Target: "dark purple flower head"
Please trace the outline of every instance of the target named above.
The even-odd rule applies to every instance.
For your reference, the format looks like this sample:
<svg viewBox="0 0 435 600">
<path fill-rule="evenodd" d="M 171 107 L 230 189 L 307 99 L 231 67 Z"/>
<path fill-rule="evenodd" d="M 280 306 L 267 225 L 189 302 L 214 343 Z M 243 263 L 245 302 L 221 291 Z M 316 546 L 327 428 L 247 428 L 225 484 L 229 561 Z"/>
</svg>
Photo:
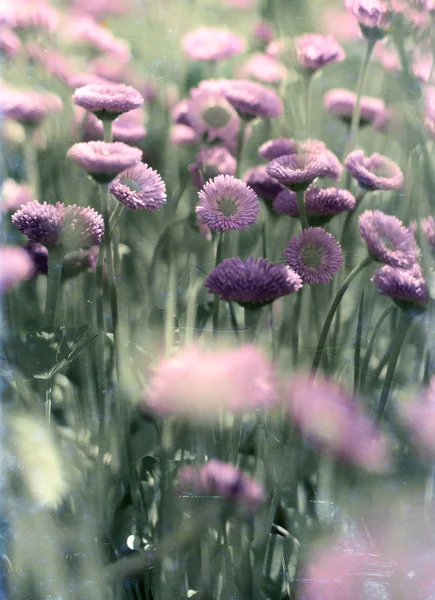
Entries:
<svg viewBox="0 0 435 600">
<path fill-rule="evenodd" d="M 250 512 L 257 511 L 265 501 L 266 497 L 263 487 L 245 474 L 232 464 L 212 459 L 203 466 L 199 467 L 186 467 L 180 472 L 179 485 L 183 494 L 189 496 L 207 498 L 221 498 L 227 501 L 232 501 L 237 505 Z"/>
<path fill-rule="evenodd" d="M 260 165 L 248 171 L 244 176 L 244 180 L 248 186 L 252 188 L 259 197 L 265 200 L 273 201 L 279 192 L 286 189 L 283 185 L 273 178 L 268 175 L 266 165 Z"/>
<path fill-rule="evenodd" d="M 260 146 L 258 150 L 259 155 L 264 159 L 270 161 L 276 158 L 286 155 L 304 153 L 314 153 L 326 150 L 326 145 L 323 141 L 315 140 L 310 140 L 298 141 L 291 138 L 278 138 L 267 141 Z"/>
<path fill-rule="evenodd" d="M 227 175 L 219 175 L 214 179 L 207 182 L 202 190 L 198 194 L 200 202 L 196 209 L 196 213 L 200 216 L 201 220 L 212 229 L 217 231 L 240 230 L 246 229 L 255 221 L 260 208 L 258 199 L 254 191 L 242 181 L 231 176 Z"/>
<path fill-rule="evenodd" d="M 234 175 L 236 170 L 236 160 L 225 147 L 219 146 L 213 146 L 210 148 L 202 148 L 196 158 L 196 162 L 189 166 L 189 170 L 191 174 L 193 184 L 200 189 L 201 189 L 206 182 L 220 174 Z"/>
<path fill-rule="evenodd" d="M 435 217 L 429 216 L 421 221 L 421 228 L 428 243 L 433 250 L 435 250 Z"/>
<path fill-rule="evenodd" d="M 286 79 L 287 75 L 287 70 L 285 66 L 274 58 L 266 54 L 258 53 L 250 57 L 244 66 L 242 72 L 244 76 L 251 77 L 265 84 L 276 84 Z"/>
<path fill-rule="evenodd" d="M 273 264 L 263 258 L 243 260 L 238 257 L 226 259 L 216 267 L 206 280 L 205 285 L 210 293 L 216 294 L 226 301 L 234 301 L 245 307 L 258 307 L 272 302 L 278 298 L 291 293 L 302 287 L 302 281 L 299 275 L 283 264 Z"/>
<path fill-rule="evenodd" d="M 80 143 L 75 144 L 67 151 L 67 156 L 79 165 L 98 182 L 109 182 L 117 175 L 124 170 L 132 166 L 141 160 L 142 156 L 142 151 L 121 142 L 108 143 L 100 141 Z"/>
<path fill-rule="evenodd" d="M 403 174 L 398 165 L 386 157 L 376 153 L 369 157 L 365 157 L 363 150 L 356 150 L 348 155 L 344 163 L 346 167 L 362 188 L 369 190 L 394 190 L 399 189 L 403 186 L 404 180 Z"/>
<path fill-rule="evenodd" d="M 244 51 L 246 45 L 244 40 L 238 36 L 225 29 L 215 28 L 200 27 L 189 33 L 183 38 L 183 48 L 185 53 L 191 58 L 195 60 L 208 61 L 221 61 L 229 58 Z"/>
<path fill-rule="evenodd" d="M 166 200 L 166 191 L 165 184 L 160 175 L 154 170 L 144 163 L 139 162 L 134 165 L 121 172 L 110 184 L 110 192 L 114 197 L 128 208 L 132 210 L 141 209 L 153 211 L 159 209 Z"/>
<path fill-rule="evenodd" d="M 390 26 L 392 18 L 392 11 L 387 3 L 382 0 L 345 0 L 345 7 L 357 18 L 364 36 L 369 39 L 382 39 L 385 34 L 385 30 Z"/>
<path fill-rule="evenodd" d="M 336 188 L 321 188 L 312 184 L 307 190 L 305 194 L 305 206 L 309 224 L 313 226 L 320 225 L 328 221 L 335 215 L 355 208 L 356 201 L 353 195 L 347 190 Z M 273 207 L 278 214 L 287 214 L 294 217 L 299 217 L 299 210 L 296 194 L 289 189 L 285 188 L 275 199 Z"/>
<path fill-rule="evenodd" d="M 376 260 L 387 264 L 394 267 L 405 268 L 410 268 L 416 263 L 418 256 L 418 249 L 416 245 L 413 232 L 409 229 L 403 226 L 402 222 L 397 218 L 386 214 L 378 210 L 366 210 L 359 218 L 359 229 L 360 233 L 367 245 L 369 254 Z"/>
<path fill-rule="evenodd" d="M 273 91 L 262 85 L 248 80 L 233 80 L 229 81 L 224 93 L 229 102 L 237 111 L 242 118 L 249 120 L 257 117 L 264 118 L 280 117 L 283 113 L 283 104 L 279 97 Z"/>
<path fill-rule="evenodd" d="M 267 167 L 267 173 L 272 177 L 294 190 L 302 190 L 307 189 L 314 180 L 319 177 L 327 177 L 333 179 L 339 179 L 342 171 L 342 168 L 336 156 L 327 149 L 322 152 L 293 154 L 282 156 L 271 161 Z"/>
<path fill-rule="evenodd" d="M 326 110 L 340 118 L 344 121 L 350 124 L 357 97 L 355 93 L 346 89 L 337 88 L 329 90 L 325 95 L 324 100 L 324 105 Z M 379 115 L 385 108 L 385 104 L 383 100 L 378 98 L 366 96 L 362 96 L 360 103 L 361 112 L 359 125 L 362 126 L 373 123 Z"/>
<path fill-rule="evenodd" d="M 3 116 L 12 119 L 19 121 L 24 124 L 37 125 L 44 119 L 50 115 L 58 112 L 62 109 L 63 105 L 62 101 L 59 96 L 51 93 L 41 93 L 30 91 L 25 91 L 2 88 L 0 96 L 0 110 Z"/>
<path fill-rule="evenodd" d="M 406 309 L 420 308 L 428 304 L 429 298 L 429 294 L 427 285 L 422 275 L 421 269 L 417 263 L 410 269 L 405 269 L 394 267 L 387 265 L 377 270 L 373 275 L 372 280 L 381 294 L 389 297 L 400 307 Z"/>
<path fill-rule="evenodd" d="M 113 119 L 121 114 L 140 107 L 144 101 L 142 95 L 132 87 L 121 84 L 112 83 L 110 84 L 92 84 L 77 88 L 73 95 L 73 102 L 77 105 L 89 111 L 95 113 L 101 119 Z"/>
<path fill-rule="evenodd" d="M 343 61 L 346 55 L 343 48 L 332 35 L 325 36 L 318 34 L 306 34 L 296 38 L 295 43 L 296 59 L 299 66 L 304 70 L 309 72 L 313 72 L 331 63 Z"/>
<path fill-rule="evenodd" d="M 4 293 L 20 281 L 30 278 L 34 271 L 33 262 L 25 249 L 18 247 L 0 247 L 0 293 Z"/>
<path fill-rule="evenodd" d="M 311 227 L 300 232 L 291 238 L 284 252 L 288 264 L 292 270 L 299 274 L 304 283 L 313 284 L 327 284 L 331 282 L 334 276 L 341 267 L 343 263 L 343 257 L 340 245 L 331 234 L 319 227 Z"/>
<path fill-rule="evenodd" d="M 103 217 L 93 209 L 89 207 L 84 208 L 74 205 L 65 205 L 59 202 L 54 205 L 49 205 L 45 202 L 42 204 L 35 200 L 24 205 L 12 216 L 12 222 L 22 234 L 26 235 L 31 242 L 41 243 L 48 247 L 62 245 L 67 249 L 88 248 L 101 243 L 104 233 L 104 224 Z"/>
</svg>

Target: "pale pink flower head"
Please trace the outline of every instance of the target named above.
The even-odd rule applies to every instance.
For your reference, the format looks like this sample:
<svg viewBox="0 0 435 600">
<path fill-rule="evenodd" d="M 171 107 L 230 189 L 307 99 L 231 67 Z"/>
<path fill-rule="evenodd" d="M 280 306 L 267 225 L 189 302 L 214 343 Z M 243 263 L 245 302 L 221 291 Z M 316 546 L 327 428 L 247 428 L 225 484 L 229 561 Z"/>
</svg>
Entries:
<svg viewBox="0 0 435 600">
<path fill-rule="evenodd" d="M 189 171 L 191 175 L 193 184 L 200 190 L 208 180 L 216 177 L 217 175 L 224 174 L 234 176 L 236 169 L 236 160 L 224 146 L 213 146 L 210 148 L 202 148 L 197 155 L 196 161 L 189 166 Z"/>
<path fill-rule="evenodd" d="M 54 32 L 58 26 L 59 20 L 59 15 L 55 8 L 45 2 L 41 2 L 30 0 L 22 0 L 15 2 L 8 0 L 4 0 L 2 8 L 7 13 L 7 17 L 10 26 L 17 30 L 25 31 L 40 30 L 45 30 L 49 32 Z"/>
<path fill-rule="evenodd" d="M 276 93 L 261 84 L 247 80 L 234 80 L 229 81 L 224 93 L 228 101 L 237 111 L 240 116 L 246 120 L 250 120 L 257 117 L 264 118 L 274 118 L 282 116 L 284 110 L 283 103 Z"/>
<path fill-rule="evenodd" d="M 343 42 L 348 41 L 354 41 L 361 38 L 361 31 L 355 18 L 347 11 L 333 5 L 326 4 L 324 9 L 320 14 L 320 23 L 323 31 L 327 34 L 333 35 L 339 40 Z"/>
<path fill-rule="evenodd" d="M 73 95 L 73 101 L 76 105 L 96 114 L 97 117 L 103 120 L 106 119 L 112 120 L 121 114 L 138 108 L 143 105 L 144 100 L 142 96 L 138 91 L 131 87 L 123 84 L 107 84 L 105 85 L 92 84 L 76 89 Z"/>
<path fill-rule="evenodd" d="M 183 38 L 183 50 L 189 57 L 195 60 L 206 61 L 222 61 L 241 53 L 245 50 L 246 43 L 242 38 L 224 28 L 214 28 L 200 27 L 189 33 Z"/>
<path fill-rule="evenodd" d="M 266 165 L 260 165 L 248 171 L 244 176 L 244 180 L 249 187 L 252 188 L 257 195 L 264 200 L 269 201 L 273 201 L 280 192 L 286 189 L 283 185 L 273 178 L 268 175 Z"/>
<path fill-rule="evenodd" d="M 259 155 L 264 159 L 270 161 L 285 155 L 296 154 L 304 154 L 309 153 L 311 154 L 320 153 L 326 149 L 326 145 L 323 141 L 310 139 L 302 141 L 298 141 L 292 138 L 278 138 L 269 140 L 261 145 L 258 150 Z"/>
<path fill-rule="evenodd" d="M 263 42 L 268 43 L 272 41 L 273 37 L 273 31 L 271 27 L 267 22 L 263 21 L 259 21 L 254 24 L 253 32 L 255 37 Z"/>
<path fill-rule="evenodd" d="M 51 115 L 58 113 L 63 107 L 63 103 L 59 96 L 51 93 L 42 93 L 9 89 L 2 89 L 0 96 L 0 110 L 5 117 L 18 121 L 24 125 L 30 125 L 37 126 L 46 118 Z"/>
<path fill-rule="evenodd" d="M 96 18 L 100 18 L 109 14 L 115 15 L 127 13 L 127 12 L 132 10 L 132 5 L 131 0 L 74 0 L 74 4 L 71 8 L 75 11 L 73 12 L 91 15 Z"/>
<path fill-rule="evenodd" d="M 0 31 L 0 54 L 7 58 L 11 58 L 17 54 L 21 50 L 22 46 L 19 38 L 14 34 L 12 30 L 1 26 Z"/>
<path fill-rule="evenodd" d="M 400 308 L 418 313 L 425 308 L 429 301 L 429 292 L 426 282 L 423 277 L 421 269 L 416 262 L 413 267 L 409 269 L 398 268 L 387 265 L 375 271 L 372 279 L 381 295 L 390 297 Z"/>
<path fill-rule="evenodd" d="M 272 365 L 255 346 L 248 345 L 233 349 L 206 350 L 198 346 L 188 347 L 180 350 L 172 357 L 163 359 L 151 375 L 148 387 L 143 393 L 144 407 L 150 409 L 161 416 L 176 415 L 205 420 L 218 417 L 221 409 L 236 412 L 273 407 L 278 401 Z"/>
<path fill-rule="evenodd" d="M 286 79 L 287 75 L 287 70 L 284 65 L 269 55 L 261 53 L 258 53 L 251 56 L 243 67 L 242 72 L 243 76 L 251 77 L 261 82 L 268 84 L 276 84 Z"/>
<path fill-rule="evenodd" d="M 295 46 L 296 60 L 298 65 L 301 69 L 310 73 L 314 72 L 329 64 L 343 61 L 346 55 L 342 47 L 332 35 L 325 36 L 313 33 L 300 36 L 295 39 Z"/>
<path fill-rule="evenodd" d="M 201 141 L 194 129 L 186 125 L 182 124 L 176 124 L 171 127 L 170 133 L 170 137 L 171 143 L 178 145 L 186 145 L 197 144 Z"/>
<path fill-rule="evenodd" d="M 40 65 L 49 73 L 60 79 L 64 82 L 68 82 L 69 78 L 72 74 L 72 68 L 71 61 L 59 51 L 53 48 L 45 48 L 35 43 L 27 43 L 25 47 L 26 52 L 30 60 Z"/>
<path fill-rule="evenodd" d="M 358 403 L 342 388 L 333 380 L 321 377 L 314 379 L 309 375 L 303 374 L 297 374 L 290 382 L 287 396 L 288 400 L 287 408 L 290 418 L 304 436 L 322 451 L 327 451 L 367 471 L 378 472 L 385 471 L 389 466 L 389 445 L 387 439 L 381 434 L 375 433 L 372 421 L 363 413 Z"/>
<path fill-rule="evenodd" d="M 393 14 L 388 2 L 381 0 L 345 0 L 345 6 L 349 12 L 357 18 L 363 34 L 366 38 L 377 40 L 383 38 L 387 29 L 391 24 Z"/>
<path fill-rule="evenodd" d="M 3 293 L 7 291 L 22 280 L 30 278 L 34 272 L 34 268 L 33 263 L 28 253 L 23 248 L 10 246 L 12 247 L 0 247 L 0 293 Z"/>
<path fill-rule="evenodd" d="M 324 100 L 325 109 L 332 114 L 340 118 L 348 124 L 350 124 L 357 97 L 355 93 L 346 89 L 337 88 L 328 91 L 325 95 Z M 361 96 L 360 107 L 361 112 L 359 125 L 360 127 L 368 124 L 372 124 L 378 116 L 385 108 L 385 104 L 383 100 L 378 98 L 366 96 Z"/>
<path fill-rule="evenodd" d="M 424 455 L 433 459 L 435 456 L 435 438 L 434 434 L 435 428 L 435 377 L 432 377 L 428 388 L 420 395 L 403 402 L 399 405 L 398 412 L 400 418 L 410 434 L 414 444 Z"/>
<path fill-rule="evenodd" d="M 299 275 L 304 283 L 311 284 L 327 284 L 331 282 L 334 276 L 343 265 L 343 257 L 341 246 L 330 233 L 319 227 L 310 227 L 303 230 L 291 238 L 284 252 L 288 266 Z"/>
<path fill-rule="evenodd" d="M 333 179 L 339 179 L 342 171 L 342 167 L 336 156 L 327 149 L 322 152 L 307 153 L 301 152 L 296 154 L 284 155 L 272 160 L 267 167 L 268 174 L 294 191 L 307 189 L 312 182 L 319 177 L 325 177 Z"/>
<path fill-rule="evenodd" d="M 0 209 L 2 211 L 15 211 L 22 206 L 33 199 L 32 190 L 27 184 L 19 184 L 10 178 L 4 181 L 2 187 Z"/>
<path fill-rule="evenodd" d="M 139 162 L 123 171 L 111 182 L 109 189 L 114 198 L 132 210 L 142 209 L 152 211 L 158 210 L 166 201 L 166 189 L 165 184 L 159 173 L 144 163 Z"/>
<path fill-rule="evenodd" d="M 185 467 L 180 473 L 178 481 L 181 494 L 185 497 L 208 499 L 221 499 L 227 503 L 231 501 L 237 506 L 250 513 L 254 512 L 262 506 L 267 498 L 263 487 L 232 464 L 212 459 L 200 467 Z"/>
<path fill-rule="evenodd" d="M 236 112 L 219 89 L 196 88 L 191 90 L 191 97 L 188 99 L 186 107 L 187 111 L 184 115 L 182 123 L 188 125 L 196 132 L 199 139 L 206 137 L 209 141 L 220 140 L 228 145 L 234 142 L 237 136 L 240 120 Z"/>
<path fill-rule="evenodd" d="M 98 52 L 106 53 L 126 62 L 130 59 L 130 50 L 128 44 L 123 40 L 116 38 L 107 28 L 100 25 L 90 16 L 81 14 L 77 16 L 69 18 L 64 25 L 64 34 L 73 42 L 81 45 L 86 44 Z"/>
<path fill-rule="evenodd" d="M 256 0 L 223 0 L 224 4 L 233 8 L 244 9 L 246 9 L 253 8 L 255 1 Z"/>
<path fill-rule="evenodd" d="M 344 164 L 351 174 L 362 188 L 370 191 L 379 190 L 398 190 L 403 186 L 404 180 L 403 173 L 397 164 L 386 157 L 377 153 L 367 157 L 362 150 L 357 150 L 350 153 L 345 159 Z"/>
<path fill-rule="evenodd" d="M 80 166 L 98 182 L 106 183 L 110 181 L 122 171 L 132 166 L 141 160 L 142 156 L 142 150 L 130 146 L 121 142 L 108 143 L 100 141 L 80 143 L 74 144 L 68 151 L 66 155 Z"/>
<path fill-rule="evenodd" d="M 224 232 L 231 230 L 244 230 L 255 222 L 260 209 L 259 201 L 254 191 L 242 181 L 229 175 L 220 175 L 208 181 L 199 193 L 199 204 L 196 209 L 196 213 L 200 216 L 201 220 L 213 230 Z"/>
</svg>

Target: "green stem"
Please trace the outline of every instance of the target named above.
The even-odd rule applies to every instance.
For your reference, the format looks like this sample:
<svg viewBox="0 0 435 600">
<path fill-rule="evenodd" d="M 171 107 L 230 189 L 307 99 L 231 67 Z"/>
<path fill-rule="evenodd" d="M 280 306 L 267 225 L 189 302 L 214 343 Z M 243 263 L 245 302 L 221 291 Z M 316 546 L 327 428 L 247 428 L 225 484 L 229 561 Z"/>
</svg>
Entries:
<svg viewBox="0 0 435 600">
<path fill-rule="evenodd" d="M 404 310 L 400 310 L 399 320 L 396 331 L 396 334 L 391 347 L 390 352 L 388 366 L 381 393 L 375 419 L 376 425 L 378 425 L 382 419 L 390 392 L 396 367 L 403 344 L 410 327 L 413 321 Z"/>
<path fill-rule="evenodd" d="M 239 328 L 238 325 L 233 302 L 228 302 L 230 317 L 231 325 L 237 340 L 241 339 L 240 338 Z"/>
<path fill-rule="evenodd" d="M 240 124 L 237 141 L 236 159 L 237 159 L 235 178 L 240 178 L 244 147 L 245 138 L 247 123 L 244 119 L 240 119 Z"/>
<path fill-rule="evenodd" d="M 112 124 L 112 120 L 110 119 L 103 119 L 104 141 L 109 143 L 113 142 Z"/>
<path fill-rule="evenodd" d="M 359 273 L 374 260 L 369 256 L 368 256 L 352 270 L 346 278 L 335 297 L 327 315 L 319 339 L 311 370 L 314 377 L 319 367 L 327 336 L 336 311 L 345 293 L 352 282 Z"/>
<path fill-rule="evenodd" d="M 394 308 L 393 304 L 383 311 L 375 325 L 366 350 L 361 368 L 360 381 L 360 389 L 364 390 L 364 387 L 369 368 L 370 361 L 373 350 L 378 333 L 382 325 L 388 316 Z"/>
<path fill-rule="evenodd" d="M 298 205 L 299 218 L 301 223 L 301 226 L 303 230 L 307 229 L 309 227 L 308 222 L 305 203 L 305 191 L 303 190 L 297 190 L 296 193 Z"/>
<path fill-rule="evenodd" d="M 38 198 L 40 193 L 40 182 L 37 158 L 37 149 L 34 142 L 34 137 L 35 127 L 31 126 L 25 126 L 24 129 L 25 133 L 24 152 L 24 156 L 26 173 L 26 177 L 29 184 L 35 197 Z"/>
<path fill-rule="evenodd" d="M 306 137 L 309 138 L 312 134 L 312 105 L 313 93 L 312 95 L 313 88 L 314 72 L 305 77 L 306 93 Z"/>
<path fill-rule="evenodd" d="M 125 207 L 121 202 L 117 202 L 116 206 L 111 215 L 109 221 L 109 230 L 110 234 L 112 233 Z"/>
<path fill-rule="evenodd" d="M 213 332 L 214 336 L 217 336 L 219 323 L 220 300 L 218 295 L 215 295 L 214 299 L 213 308 Z M 216 245 L 216 252 L 215 267 L 217 267 L 222 261 L 223 247 L 224 233 L 222 231 L 218 233 Z"/>
<path fill-rule="evenodd" d="M 245 306 L 244 311 L 245 320 L 244 339 L 245 342 L 255 342 L 256 332 L 261 312 L 261 308 L 246 308 Z"/>
<path fill-rule="evenodd" d="M 341 235 L 341 245 L 344 246 L 349 228 L 356 212 L 367 192 L 367 190 L 360 190 L 356 197 L 356 203 L 355 208 L 347 213 L 345 221 L 343 227 Z"/>
<path fill-rule="evenodd" d="M 362 330 L 363 321 L 364 303 L 364 292 L 363 290 L 361 297 L 357 323 L 357 332 L 355 345 L 354 362 L 354 385 L 353 389 L 355 398 L 357 396 L 359 388 L 360 378 L 361 368 L 360 370 L 361 362 L 361 352 Z"/>
<path fill-rule="evenodd" d="M 44 323 L 45 327 L 53 327 L 55 322 L 56 310 L 61 280 L 64 251 L 58 247 L 49 248 L 48 259 L 47 287 Z"/>
</svg>

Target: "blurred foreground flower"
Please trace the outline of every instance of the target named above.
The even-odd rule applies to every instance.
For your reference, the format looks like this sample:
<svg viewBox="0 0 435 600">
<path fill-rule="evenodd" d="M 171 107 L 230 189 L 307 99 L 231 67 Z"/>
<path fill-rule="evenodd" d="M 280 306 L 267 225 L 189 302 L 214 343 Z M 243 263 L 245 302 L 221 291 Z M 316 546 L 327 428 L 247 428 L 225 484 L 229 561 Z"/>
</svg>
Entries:
<svg viewBox="0 0 435 600">
<path fill-rule="evenodd" d="M 435 457 L 435 377 L 432 376 L 429 387 L 420 395 L 407 399 L 399 405 L 398 410 L 399 417 L 410 433 L 413 443 L 427 456 L 431 458 Z"/>
<path fill-rule="evenodd" d="M 347 89 L 336 88 L 329 91 L 325 94 L 324 101 L 325 109 L 332 114 L 342 119 L 346 124 L 350 125 L 354 109 L 357 101 L 357 94 Z M 360 118 L 359 125 L 360 127 L 374 122 L 385 108 L 385 104 L 382 99 L 368 96 L 361 96 L 360 103 Z"/>
<path fill-rule="evenodd" d="M 309 33 L 296 38 L 295 43 L 296 60 L 299 67 L 308 73 L 312 73 L 332 63 L 344 61 L 346 54 L 342 47 L 332 35 L 325 36 L 318 34 L 313 34 Z"/>
<path fill-rule="evenodd" d="M 0 98 L 0 109 L 4 116 L 8 118 L 17 120 L 24 125 L 38 125 L 48 116 L 57 113 L 62 109 L 63 105 L 61 98 L 55 94 L 49 93 L 39 93 L 37 92 L 2 88 Z"/>
<path fill-rule="evenodd" d="M 142 157 L 142 150 L 130 146 L 121 142 L 108 143 L 100 141 L 83 143 L 75 143 L 68 151 L 66 155 L 80 166 L 98 182 L 104 183 L 108 183 L 121 172 L 139 162 Z"/>
<path fill-rule="evenodd" d="M 18 247 L 0 247 L 0 293 L 3 293 L 11 288 L 17 283 L 32 276 L 34 269 L 33 262 L 25 249 Z"/>
<path fill-rule="evenodd" d="M 5 180 L 4 179 L 1 191 L 1 198 L 0 211 L 15 211 L 25 204 L 33 199 L 32 192 L 29 186 L 25 184 L 18 184 L 13 179 L 9 178 Z"/>
<path fill-rule="evenodd" d="M 385 30 L 390 26 L 392 18 L 392 12 L 389 4 L 383 0 L 345 0 L 345 5 L 348 11 L 352 13 L 357 19 L 360 25 L 363 35 L 368 39 L 375 40 L 382 39 L 385 34 Z"/>
<path fill-rule="evenodd" d="M 183 48 L 185 53 L 191 58 L 195 60 L 206 61 L 222 61 L 242 52 L 245 50 L 245 41 L 241 38 L 233 33 L 225 29 L 201 27 L 189 33 L 183 38 Z"/>
<path fill-rule="evenodd" d="M 109 189 L 111 194 L 120 202 L 128 208 L 132 210 L 142 209 L 154 211 L 160 208 L 166 201 L 166 189 L 165 184 L 160 175 L 146 164 L 139 162 L 119 174 L 111 183 Z"/>
</svg>

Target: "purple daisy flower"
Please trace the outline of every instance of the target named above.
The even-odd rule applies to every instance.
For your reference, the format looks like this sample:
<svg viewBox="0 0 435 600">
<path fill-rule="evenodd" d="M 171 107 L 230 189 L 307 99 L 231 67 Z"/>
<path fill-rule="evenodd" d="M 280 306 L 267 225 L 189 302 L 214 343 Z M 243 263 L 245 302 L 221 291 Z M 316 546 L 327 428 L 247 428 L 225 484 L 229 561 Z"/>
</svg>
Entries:
<svg viewBox="0 0 435 600">
<path fill-rule="evenodd" d="M 76 89 L 72 98 L 75 104 L 89 111 L 94 113 L 101 119 L 108 119 L 112 120 L 121 114 L 140 107 L 144 101 L 142 95 L 132 87 L 122 84 L 110 83 L 112 84 L 92 84 Z"/>
<path fill-rule="evenodd" d="M 333 187 L 331 188 L 321 188 L 312 184 L 307 190 L 305 194 L 305 206 L 308 219 L 310 225 L 320 225 L 328 221 L 335 215 L 355 208 L 356 204 L 355 198 L 349 191 Z M 296 193 L 286 188 L 275 197 L 273 208 L 279 214 L 284 214 L 299 218 L 299 211 Z"/>
<path fill-rule="evenodd" d="M 304 70 L 309 72 L 313 72 L 318 70 L 329 64 L 343 61 L 346 55 L 343 48 L 332 35 L 325 36 L 318 34 L 306 34 L 296 38 L 295 43 L 296 59 L 299 66 Z"/>
<path fill-rule="evenodd" d="M 200 216 L 201 220 L 212 229 L 223 232 L 230 230 L 243 230 L 248 228 L 250 224 L 255 222 L 260 209 L 259 202 L 255 192 L 242 181 L 231 176 L 227 175 L 219 175 L 214 179 L 207 182 L 202 190 L 198 194 L 200 202 L 196 209 L 196 213 Z"/>
<path fill-rule="evenodd" d="M 39 93 L 31 91 L 22 91 L 2 88 L 0 98 L 0 109 L 4 117 L 16 120 L 24 124 L 38 125 L 45 118 L 60 111 L 63 107 L 63 103 L 59 96 L 49 93 Z"/>
<path fill-rule="evenodd" d="M 272 177 L 294 190 L 305 190 L 317 177 L 327 177 L 333 179 L 339 179 L 342 171 L 342 167 L 337 158 L 333 153 L 328 150 L 321 151 L 323 152 L 294 154 L 281 156 L 271 161 L 267 167 L 267 173 Z"/>
<path fill-rule="evenodd" d="M 166 191 L 165 184 L 160 175 L 146 164 L 140 162 L 121 172 L 111 183 L 109 189 L 111 194 L 128 208 L 132 210 L 143 209 L 153 211 L 159 209 L 166 200 Z"/>
<path fill-rule="evenodd" d="M 243 260 L 238 257 L 226 259 L 215 268 L 206 279 L 205 286 L 211 294 L 216 294 L 226 301 L 234 301 L 245 307 L 249 308 L 262 306 L 291 293 L 301 288 L 303 284 L 299 275 L 283 264 L 274 264 L 262 258 Z"/>
<path fill-rule="evenodd" d="M 313 284 L 327 284 L 331 282 L 334 276 L 343 264 L 343 257 L 340 245 L 331 234 L 319 227 L 311 227 L 300 232 L 291 238 L 284 252 L 288 264 L 292 270 L 299 274 L 304 283 Z"/>
<path fill-rule="evenodd" d="M 268 175 L 266 165 L 260 165 L 248 171 L 244 176 L 244 180 L 248 186 L 252 188 L 259 197 L 265 200 L 273 201 L 280 192 L 286 189 L 283 185 L 273 178 Z"/>
<path fill-rule="evenodd" d="M 377 261 L 383 262 L 393 267 L 406 268 L 410 268 L 416 263 L 418 256 L 418 251 L 413 232 L 409 229 L 403 226 L 402 222 L 396 217 L 388 215 L 378 210 L 366 210 L 359 218 L 359 229 L 360 233 L 367 245 L 369 254 Z"/>
<path fill-rule="evenodd" d="M 257 80 L 267 84 L 276 84 L 281 82 L 287 78 L 287 69 L 283 64 L 267 54 L 258 53 L 255 54 L 247 61 L 242 70 L 243 76 L 252 77 Z"/>
<path fill-rule="evenodd" d="M 215 177 L 220 174 L 234 175 L 236 170 L 236 160 L 225 147 L 219 146 L 214 146 L 209 149 L 205 148 L 201 149 L 196 158 L 196 162 L 190 165 L 189 169 L 192 179 L 193 184 L 199 189 L 203 187 L 205 182 Z"/>
<path fill-rule="evenodd" d="M 291 138 L 277 138 L 266 142 L 261 145 L 258 150 L 259 155 L 264 159 L 270 161 L 276 158 L 286 155 L 302 153 L 314 153 L 326 150 L 326 145 L 323 141 L 315 140 L 298 141 Z"/>
<path fill-rule="evenodd" d="M 22 206 L 12 217 L 12 222 L 22 234 L 26 235 L 31 242 L 40 243 L 49 247 L 62 245 L 67 249 L 88 248 L 101 243 L 104 235 L 104 221 L 102 216 L 89 206 L 85 208 L 74 205 L 67 206 L 59 202 L 54 205 L 49 205 L 45 202 L 42 204 L 35 200 Z"/>
<path fill-rule="evenodd" d="M 34 272 L 33 262 L 25 249 L 18 247 L 0 247 L 0 293 L 4 293 L 20 281 L 30 278 Z"/>
<path fill-rule="evenodd" d="M 407 309 L 421 307 L 427 305 L 429 298 L 429 294 L 427 285 L 422 275 L 421 268 L 416 262 L 412 269 L 406 269 L 394 267 L 387 265 L 375 271 L 372 280 L 381 294 L 390 297 L 399 307 Z"/>
<path fill-rule="evenodd" d="M 257 117 L 264 118 L 280 117 L 283 113 L 283 103 L 276 93 L 262 85 L 248 80 L 235 80 L 229 81 L 224 93 L 228 101 L 237 111 L 242 118 L 249 120 Z"/>
<path fill-rule="evenodd" d="M 399 189 L 403 186 L 404 180 L 403 174 L 398 165 L 386 157 L 376 153 L 369 157 L 365 157 L 363 150 L 356 150 L 348 155 L 343 163 L 362 188 L 369 190 L 395 190 Z"/>
<path fill-rule="evenodd" d="M 67 156 L 73 160 L 95 179 L 98 182 L 106 183 L 112 180 L 116 175 L 140 161 L 142 157 L 142 150 L 130 146 L 121 142 L 108 143 L 100 141 L 80 143 L 75 144 L 67 151 Z"/>
<path fill-rule="evenodd" d="M 435 249 L 435 218 L 431 216 L 426 218 L 421 221 L 421 228 L 428 243 L 432 249 Z"/>
<path fill-rule="evenodd" d="M 329 112 L 340 118 L 350 125 L 353 112 L 357 99 L 357 95 L 353 92 L 346 89 L 337 88 L 328 91 L 325 95 L 324 100 L 325 109 Z M 378 98 L 367 96 L 362 96 L 360 102 L 360 108 L 361 112 L 359 125 L 362 126 L 373 123 L 385 109 L 385 104 L 383 100 Z"/>
<path fill-rule="evenodd" d="M 187 101 L 186 112 L 183 118 L 183 122 L 193 128 L 200 140 L 204 135 L 211 141 L 218 139 L 226 143 L 232 143 L 236 140 L 240 122 L 238 115 L 226 99 L 221 90 L 201 87 L 190 90 L 191 98 Z"/>
<path fill-rule="evenodd" d="M 387 3 L 382 0 L 345 0 L 345 8 L 357 18 L 364 36 L 369 39 L 381 39 L 385 36 L 385 31 L 391 23 L 392 17 L 392 11 Z"/>
<path fill-rule="evenodd" d="M 183 50 L 189 57 L 195 60 L 206 61 L 221 61 L 229 58 L 244 51 L 246 45 L 244 40 L 226 29 L 201 27 L 189 33 L 183 38 Z"/>
</svg>

